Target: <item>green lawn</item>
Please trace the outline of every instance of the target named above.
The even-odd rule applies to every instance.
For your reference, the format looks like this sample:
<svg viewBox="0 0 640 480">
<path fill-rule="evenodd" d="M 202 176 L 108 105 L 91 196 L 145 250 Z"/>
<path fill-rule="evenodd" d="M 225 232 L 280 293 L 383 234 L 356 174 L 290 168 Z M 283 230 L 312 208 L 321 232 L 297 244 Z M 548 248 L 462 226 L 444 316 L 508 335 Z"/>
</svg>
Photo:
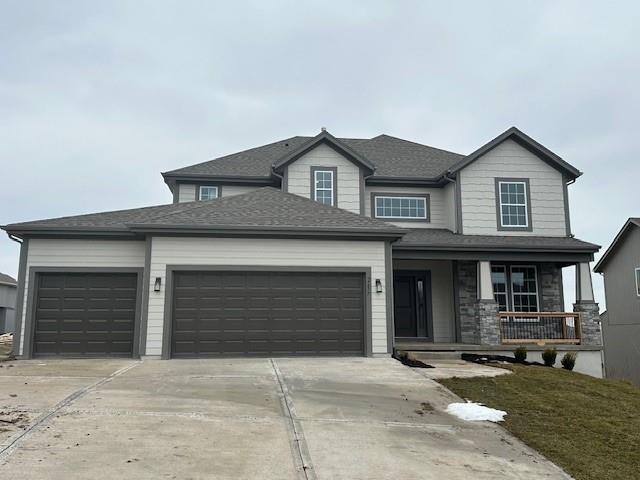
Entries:
<svg viewBox="0 0 640 480">
<path fill-rule="evenodd" d="M 625 382 L 610 380 L 602 380 L 556 368 L 533 366 L 509 365 L 514 374 L 491 378 L 445 379 L 440 382 L 463 398 L 479 402 L 508 413 L 502 425 L 513 434 L 563 468 L 578 480 L 625 479 L 640 478 L 640 388 Z"/>
</svg>

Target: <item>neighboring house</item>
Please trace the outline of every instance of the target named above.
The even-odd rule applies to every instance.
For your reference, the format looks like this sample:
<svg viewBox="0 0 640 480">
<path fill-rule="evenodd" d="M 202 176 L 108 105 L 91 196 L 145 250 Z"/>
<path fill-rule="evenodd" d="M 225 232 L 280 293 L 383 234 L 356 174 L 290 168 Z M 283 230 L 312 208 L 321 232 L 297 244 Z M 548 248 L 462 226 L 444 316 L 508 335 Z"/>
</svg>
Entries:
<svg viewBox="0 0 640 480">
<path fill-rule="evenodd" d="M 16 299 L 17 283 L 15 279 L 10 276 L 0 272 L 0 334 L 14 331 L 15 323 L 15 315 Z"/>
<path fill-rule="evenodd" d="M 21 246 L 17 354 L 26 359 L 38 355 L 127 355 L 169 358 L 238 355 L 389 355 L 396 349 L 510 352 L 515 344 L 528 343 L 532 350 L 541 350 L 540 343 L 557 344 L 560 350 L 581 350 L 577 367 L 596 375 L 601 373 L 601 337 L 588 266 L 599 246 L 572 238 L 567 188 L 582 172 L 514 127 L 467 156 L 384 135 L 368 139 L 336 138 L 324 130 L 314 137 L 294 137 L 162 174 L 173 195 L 174 204 L 14 224 L 3 227 Z M 564 312 L 561 268 L 576 266 L 578 285 L 575 312 Z"/>
<path fill-rule="evenodd" d="M 606 373 L 608 377 L 628 379 L 640 385 L 640 218 L 629 218 L 593 270 L 604 275 L 605 294 L 607 309 L 601 316 L 604 341 L 604 349 L 606 364 Z"/>
</svg>

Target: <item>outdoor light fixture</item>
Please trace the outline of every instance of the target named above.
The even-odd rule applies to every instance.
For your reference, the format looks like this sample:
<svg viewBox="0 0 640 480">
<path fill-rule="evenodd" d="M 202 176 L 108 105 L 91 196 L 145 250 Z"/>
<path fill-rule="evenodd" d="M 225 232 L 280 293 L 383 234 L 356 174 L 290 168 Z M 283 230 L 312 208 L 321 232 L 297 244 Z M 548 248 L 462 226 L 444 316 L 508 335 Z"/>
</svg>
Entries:
<svg viewBox="0 0 640 480">
<path fill-rule="evenodd" d="M 382 293 L 383 289 L 382 288 L 382 284 L 380 279 L 376 279 L 375 282 L 376 288 L 376 292 L 378 293 Z"/>
<path fill-rule="evenodd" d="M 154 285 L 154 290 L 155 292 L 159 292 L 161 288 L 161 277 L 156 277 Z"/>
</svg>

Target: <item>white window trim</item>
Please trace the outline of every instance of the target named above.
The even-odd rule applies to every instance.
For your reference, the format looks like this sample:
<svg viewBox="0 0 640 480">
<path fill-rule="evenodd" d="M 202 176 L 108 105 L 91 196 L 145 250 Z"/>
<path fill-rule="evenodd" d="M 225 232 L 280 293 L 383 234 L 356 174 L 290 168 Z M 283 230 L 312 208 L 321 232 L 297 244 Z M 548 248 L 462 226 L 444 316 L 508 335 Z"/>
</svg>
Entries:
<svg viewBox="0 0 640 480">
<path fill-rule="evenodd" d="M 499 197 L 498 199 L 500 207 L 500 223 L 501 227 L 508 228 L 528 228 L 530 219 L 529 220 L 528 205 L 529 200 L 527 193 L 527 186 L 526 182 L 520 181 L 498 181 L 498 193 Z M 525 201 L 524 204 L 520 204 L 502 203 L 502 191 L 501 186 L 504 184 L 519 184 L 523 185 L 524 197 Z M 524 206 L 526 223 L 523 225 L 515 225 L 509 224 L 505 225 L 503 222 L 503 206 Z"/>
<path fill-rule="evenodd" d="M 330 192 L 331 198 L 331 206 L 335 206 L 334 185 L 335 178 L 334 177 L 334 170 L 314 170 L 314 200 L 318 202 L 318 195 L 317 195 L 319 191 L 326 191 Z M 330 173 L 331 183 L 329 188 L 324 187 L 322 188 L 318 187 L 318 173 Z"/>
<path fill-rule="evenodd" d="M 407 220 L 427 220 L 427 197 L 407 196 L 398 196 L 380 195 L 376 195 L 373 207 L 374 207 L 374 218 L 392 219 Z M 378 215 L 377 208 L 377 203 L 378 199 L 399 199 L 418 200 L 423 202 L 424 206 L 424 216 L 392 216 Z"/>
<path fill-rule="evenodd" d="M 635 282 L 636 286 L 636 293 L 639 298 L 640 296 L 640 286 L 639 277 L 640 267 L 638 267 L 634 269 Z"/>
<path fill-rule="evenodd" d="M 541 307 L 540 302 L 539 296 L 538 281 L 539 280 L 538 276 L 537 265 L 511 265 L 509 271 L 510 274 L 509 279 L 509 286 L 511 290 L 511 309 L 515 312 L 515 295 L 513 287 L 513 268 L 533 268 L 535 273 L 535 289 L 536 302 L 539 313 Z M 532 318 L 526 318 L 523 320 L 529 321 L 539 321 L 539 318 L 535 320 Z M 521 294 L 524 295 L 534 295 L 529 293 L 530 294 Z M 521 312 L 524 313 L 532 313 L 530 312 Z"/>
<path fill-rule="evenodd" d="M 203 200 L 202 195 L 202 190 L 205 188 L 209 189 L 207 188 L 215 189 L 216 195 L 215 194 L 215 199 L 219 198 L 219 190 L 218 186 L 212 185 L 203 185 L 199 187 L 199 196 L 198 200 Z M 206 200 L 210 200 L 212 199 L 208 199 Z"/>
</svg>

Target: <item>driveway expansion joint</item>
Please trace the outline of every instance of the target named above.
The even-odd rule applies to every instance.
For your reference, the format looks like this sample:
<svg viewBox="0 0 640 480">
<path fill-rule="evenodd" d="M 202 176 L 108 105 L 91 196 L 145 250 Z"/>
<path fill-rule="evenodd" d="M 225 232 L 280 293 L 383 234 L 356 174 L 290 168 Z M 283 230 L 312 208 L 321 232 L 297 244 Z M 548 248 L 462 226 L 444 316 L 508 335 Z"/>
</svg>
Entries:
<svg viewBox="0 0 640 480">
<path fill-rule="evenodd" d="M 295 407 L 282 373 L 274 359 L 269 359 L 281 392 L 283 402 L 283 411 L 288 421 L 288 429 L 292 444 L 292 449 L 294 452 L 294 461 L 301 480 L 316 480 L 315 472 L 312 464 L 308 447 L 300 421 L 296 414 Z"/>
<path fill-rule="evenodd" d="M 52 417 L 66 407 L 96 388 L 110 381 L 114 378 L 125 373 L 140 364 L 142 362 L 137 361 L 119 369 L 107 376 L 77 390 L 43 413 L 23 431 L 11 438 L 5 443 L 0 446 L 0 462 L 4 462 L 19 446 L 25 440 L 32 434 L 47 423 Z"/>
</svg>

